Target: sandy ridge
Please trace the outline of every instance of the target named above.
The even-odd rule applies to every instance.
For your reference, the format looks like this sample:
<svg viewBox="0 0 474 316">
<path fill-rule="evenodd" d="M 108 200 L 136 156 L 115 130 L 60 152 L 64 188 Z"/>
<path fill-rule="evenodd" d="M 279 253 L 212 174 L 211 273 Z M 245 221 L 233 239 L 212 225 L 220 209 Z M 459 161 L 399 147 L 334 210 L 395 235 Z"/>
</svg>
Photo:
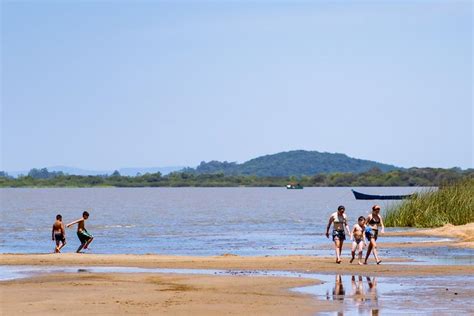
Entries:
<svg viewBox="0 0 474 316">
<path fill-rule="evenodd" d="M 325 273 L 380 275 L 406 276 L 415 275 L 474 274 L 474 267 L 469 265 L 457 266 L 443 266 L 417 265 L 415 269 L 413 265 L 388 260 L 380 265 L 376 265 L 369 259 L 369 265 L 360 266 L 356 264 L 349 264 L 348 257 L 344 258 L 343 263 L 339 265 L 335 263 L 333 258 L 304 256 L 283 256 L 245 257 L 230 255 L 206 257 L 158 255 L 118 255 L 84 254 L 66 253 L 68 254 L 0 254 L 0 265 L 35 265 L 58 266 L 122 266 L 152 268 L 175 268 L 198 269 L 218 269 L 257 270 L 280 270 Z"/>
<path fill-rule="evenodd" d="M 419 229 L 414 231 L 402 232 L 389 232 L 383 235 L 390 236 L 430 236 L 443 237 L 455 239 L 454 242 L 443 243 L 443 245 L 456 247 L 469 248 L 474 248 L 474 223 L 470 223 L 465 225 L 455 226 L 451 224 L 447 224 L 442 227 L 435 228 L 429 229 Z M 411 243 L 413 244 L 423 246 L 418 243 Z M 432 245 L 436 243 L 431 243 Z"/>
</svg>

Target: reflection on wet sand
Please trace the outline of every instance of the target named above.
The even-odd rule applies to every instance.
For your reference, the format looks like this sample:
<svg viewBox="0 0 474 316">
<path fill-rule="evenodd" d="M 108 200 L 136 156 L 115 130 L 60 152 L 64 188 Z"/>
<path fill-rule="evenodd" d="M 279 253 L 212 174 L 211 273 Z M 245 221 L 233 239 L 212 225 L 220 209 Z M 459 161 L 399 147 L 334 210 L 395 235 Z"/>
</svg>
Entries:
<svg viewBox="0 0 474 316">
<path fill-rule="evenodd" d="M 357 307 L 359 314 L 369 314 L 375 316 L 379 315 L 378 297 L 377 290 L 377 282 L 376 277 L 371 278 L 365 276 L 366 282 L 365 284 L 363 276 L 351 276 L 351 284 L 352 290 L 350 294 L 346 296 L 346 292 L 344 288 L 342 277 L 341 275 L 336 275 L 334 286 L 331 294 L 328 289 L 326 293 L 326 300 L 343 301 L 347 298 Z M 344 315 L 344 312 L 338 312 L 337 315 Z"/>
</svg>

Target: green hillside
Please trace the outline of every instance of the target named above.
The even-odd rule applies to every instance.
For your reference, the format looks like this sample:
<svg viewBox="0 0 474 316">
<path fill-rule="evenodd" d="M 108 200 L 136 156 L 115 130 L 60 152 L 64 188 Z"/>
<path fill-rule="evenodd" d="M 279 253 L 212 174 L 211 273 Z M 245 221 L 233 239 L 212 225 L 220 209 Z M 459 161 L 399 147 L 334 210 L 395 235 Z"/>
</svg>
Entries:
<svg viewBox="0 0 474 316">
<path fill-rule="evenodd" d="M 367 160 L 352 158 L 344 154 L 334 153 L 324 153 L 316 151 L 294 150 L 255 158 L 241 164 L 233 162 L 221 162 L 217 161 L 203 162 L 196 168 L 188 168 L 184 171 L 189 173 L 204 174 L 223 173 L 226 175 L 249 175 L 279 177 L 313 175 L 321 173 L 332 173 L 336 172 L 345 173 L 359 173 L 367 171 L 374 168 L 377 168 L 384 172 L 400 169 L 394 166 Z"/>
</svg>

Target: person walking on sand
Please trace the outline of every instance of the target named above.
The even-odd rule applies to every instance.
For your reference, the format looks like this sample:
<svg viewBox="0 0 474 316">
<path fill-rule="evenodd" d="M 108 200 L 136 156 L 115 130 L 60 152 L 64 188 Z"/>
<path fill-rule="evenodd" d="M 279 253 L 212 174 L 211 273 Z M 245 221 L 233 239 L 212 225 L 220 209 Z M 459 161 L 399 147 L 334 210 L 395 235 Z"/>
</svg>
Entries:
<svg viewBox="0 0 474 316">
<path fill-rule="evenodd" d="M 68 228 L 74 224 L 78 224 L 77 231 L 77 235 L 81 243 L 79 247 L 76 252 L 80 253 L 82 249 L 88 249 L 89 244 L 93 241 L 94 237 L 85 229 L 85 222 L 89 217 L 89 213 L 86 211 L 83 212 L 83 217 L 66 225 Z"/>
<path fill-rule="evenodd" d="M 326 237 L 329 238 L 329 230 L 332 224 L 333 226 L 332 238 L 335 245 L 336 259 L 336 263 L 341 264 L 341 255 L 343 243 L 345 239 L 345 231 L 346 229 L 352 239 L 352 237 L 347 220 L 347 216 L 344 214 L 345 210 L 344 206 L 340 205 L 337 210 L 337 212 L 332 213 L 329 219 L 326 232 Z"/>
<path fill-rule="evenodd" d="M 362 257 L 363 249 L 365 245 L 364 238 L 365 223 L 365 219 L 362 215 L 358 219 L 358 223 L 353 226 L 352 235 L 353 239 L 351 252 L 352 256 L 352 257 L 350 261 L 351 264 L 355 258 L 355 253 L 357 248 L 358 252 L 358 264 L 362 266 Z"/>
<path fill-rule="evenodd" d="M 55 253 L 60 253 L 60 251 L 66 244 L 66 237 L 64 225 L 62 221 L 62 215 L 58 214 L 57 216 L 56 214 L 56 220 L 52 227 L 52 240 L 55 241 L 56 245 L 55 249 Z"/>
<path fill-rule="evenodd" d="M 379 264 L 383 261 L 379 259 L 377 249 L 376 241 L 378 236 L 378 230 L 380 225 L 381 229 L 381 233 L 384 233 L 384 226 L 382 217 L 380 214 L 380 206 L 374 205 L 372 208 L 372 213 L 368 215 L 366 220 L 365 235 L 369 243 L 367 251 L 365 258 L 364 264 L 367 264 L 367 261 L 372 251 L 373 251 L 374 256 L 377 264 Z"/>
</svg>

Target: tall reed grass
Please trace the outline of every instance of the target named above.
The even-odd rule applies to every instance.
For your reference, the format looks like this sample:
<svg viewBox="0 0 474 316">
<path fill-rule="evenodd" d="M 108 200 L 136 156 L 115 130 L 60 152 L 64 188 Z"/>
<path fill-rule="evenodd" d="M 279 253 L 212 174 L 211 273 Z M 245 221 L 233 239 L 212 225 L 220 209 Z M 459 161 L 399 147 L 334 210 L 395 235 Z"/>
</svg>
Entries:
<svg viewBox="0 0 474 316">
<path fill-rule="evenodd" d="M 430 190 L 421 193 L 415 194 L 412 198 L 405 200 L 400 204 L 392 207 L 387 210 L 384 220 L 385 225 L 389 227 L 410 227 L 429 228 L 442 226 L 449 223 L 455 225 L 463 225 L 474 221 L 474 178 L 469 178 L 456 183 L 444 186 L 437 190 Z"/>
</svg>

